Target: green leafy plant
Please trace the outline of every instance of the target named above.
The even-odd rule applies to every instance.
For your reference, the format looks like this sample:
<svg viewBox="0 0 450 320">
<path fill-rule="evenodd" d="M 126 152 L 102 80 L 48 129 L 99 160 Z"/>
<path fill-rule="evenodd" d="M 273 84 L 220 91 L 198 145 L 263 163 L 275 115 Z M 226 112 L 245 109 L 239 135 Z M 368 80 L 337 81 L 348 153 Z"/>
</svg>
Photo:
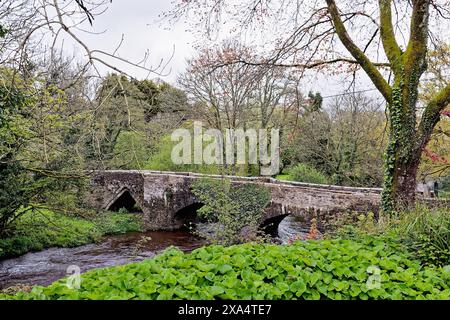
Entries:
<svg viewBox="0 0 450 320">
<path fill-rule="evenodd" d="M 382 238 L 367 237 L 358 241 L 346 240 L 325 240 L 296 242 L 291 245 L 279 245 L 250 243 L 226 247 L 216 245 L 199 248 L 190 253 L 185 253 L 175 248 L 171 248 L 152 259 L 122 266 L 91 270 L 83 274 L 80 289 L 69 289 L 66 285 L 66 280 L 62 279 L 47 287 L 34 287 L 32 291 L 0 296 L 5 299 L 315 299 L 450 299 L 450 272 L 449 268 L 421 267 L 418 261 L 412 260 L 410 255 L 402 245 Z"/>
<path fill-rule="evenodd" d="M 450 265 L 450 213 L 447 208 L 429 208 L 425 206 L 419 206 L 414 209 L 406 212 L 400 213 L 393 217 L 393 221 L 390 227 L 392 231 L 400 236 L 417 258 L 421 260 L 423 264 L 446 265 Z"/>
<path fill-rule="evenodd" d="M 150 158 L 145 165 L 145 169 L 165 171 L 184 172 L 193 172 L 209 174 L 220 174 L 222 171 L 222 167 L 218 165 L 208 164 L 210 165 L 202 164 L 175 164 L 172 159 L 172 153 L 173 149 L 177 144 L 177 142 L 172 141 L 170 134 L 166 136 L 162 137 L 157 146 L 157 150 Z"/>
<path fill-rule="evenodd" d="M 328 183 L 328 179 L 325 175 L 314 168 L 306 164 L 300 163 L 288 170 L 291 180 L 295 181 L 311 183 L 326 184 Z"/>
<path fill-rule="evenodd" d="M 264 209 L 269 202 L 270 198 L 268 189 L 262 186 L 249 184 L 233 185 L 229 179 L 219 179 L 206 178 L 196 180 L 191 187 L 194 194 L 204 206 L 198 210 L 198 214 L 202 217 L 215 224 L 213 232 L 201 235 L 221 244 L 233 244 L 245 242 L 251 240 L 258 240 L 258 230 L 260 219 Z"/>
<path fill-rule="evenodd" d="M 380 214 L 378 221 L 374 220 L 374 215 L 370 213 L 366 215 L 349 212 L 342 212 L 326 226 L 329 231 L 327 234 L 329 238 L 357 239 L 369 235 L 383 235 L 397 239 L 406 245 L 409 251 L 424 264 L 429 264 L 441 266 L 450 265 L 450 214 L 447 208 L 443 207 L 430 208 L 422 205 L 410 210 Z"/>
<path fill-rule="evenodd" d="M 18 119 L 22 117 L 21 111 L 27 106 L 28 99 L 25 94 L 20 90 L 0 80 L 0 236 L 7 228 L 19 215 L 18 210 L 22 207 L 28 207 L 31 200 L 34 195 L 33 188 L 31 188 L 32 180 L 27 174 L 24 167 L 16 158 L 20 144 L 20 140 L 26 135 L 20 131 L 23 129 L 17 125 Z M 0 27 L 0 37 L 4 36 L 4 30 Z"/>
</svg>

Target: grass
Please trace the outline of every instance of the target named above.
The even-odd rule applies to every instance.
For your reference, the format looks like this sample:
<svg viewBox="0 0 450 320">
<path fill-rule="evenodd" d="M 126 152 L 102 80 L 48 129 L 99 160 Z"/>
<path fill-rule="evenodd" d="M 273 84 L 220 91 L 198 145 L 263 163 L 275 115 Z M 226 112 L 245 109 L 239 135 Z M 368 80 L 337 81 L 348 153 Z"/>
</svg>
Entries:
<svg viewBox="0 0 450 320">
<path fill-rule="evenodd" d="M 51 247 L 74 247 L 98 241 L 105 235 L 123 233 L 130 231 L 140 231 L 141 225 L 133 215 L 125 213 L 103 213 L 98 215 L 91 219 L 86 219 L 78 217 L 74 217 L 44 209 L 39 209 L 34 212 L 27 213 L 21 217 L 14 223 L 12 235 L 6 238 L 0 238 L 0 258 L 10 257 L 20 255 L 32 251 L 39 251 Z"/>
<path fill-rule="evenodd" d="M 328 177 L 324 174 L 313 167 L 307 164 L 302 163 L 298 163 L 298 164 L 290 168 L 288 172 L 294 181 L 306 182 L 307 183 L 328 184 Z"/>
<path fill-rule="evenodd" d="M 250 243 L 226 247 L 214 245 L 197 249 L 190 253 L 184 253 L 175 248 L 169 249 L 154 258 L 127 265 L 91 270 L 81 275 L 80 287 L 67 286 L 68 279 L 62 279 L 46 287 L 35 286 L 29 293 L 20 292 L 15 295 L 0 295 L 0 299 L 94 299 L 118 299 L 122 300 L 133 299 L 268 299 L 363 299 L 450 299 L 450 268 L 423 267 L 409 255 L 400 244 L 386 238 L 367 237 L 358 241 L 352 240 L 325 240 L 296 242 L 291 245 L 279 245 Z"/>
<path fill-rule="evenodd" d="M 450 199 L 450 190 L 448 190 L 442 191 L 444 190 L 439 190 L 439 193 L 438 194 L 440 199 Z"/>
<path fill-rule="evenodd" d="M 276 176 L 276 179 L 286 181 L 293 181 L 293 179 L 290 174 L 286 173 L 284 174 L 280 174 Z"/>
<path fill-rule="evenodd" d="M 303 163 L 298 163 L 296 166 L 290 167 L 286 169 L 284 174 L 280 174 L 276 176 L 277 179 L 287 181 L 295 181 L 308 183 L 325 184 L 329 183 L 328 177 L 324 174 L 317 170 L 313 167 Z"/>
</svg>

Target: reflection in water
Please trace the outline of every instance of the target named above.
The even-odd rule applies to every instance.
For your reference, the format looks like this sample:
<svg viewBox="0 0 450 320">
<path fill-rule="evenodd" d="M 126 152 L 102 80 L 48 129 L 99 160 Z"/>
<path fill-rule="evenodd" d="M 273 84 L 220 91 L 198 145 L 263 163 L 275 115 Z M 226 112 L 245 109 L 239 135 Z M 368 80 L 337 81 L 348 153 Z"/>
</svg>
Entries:
<svg viewBox="0 0 450 320">
<path fill-rule="evenodd" d="M 75 248 L 53 248 L 34 253 L 29 253 L 19 257 L 0 261 L 0 289 L 19 284 L 38 285 L 47 285 L 58 279 L 65 277 L 67 268 L 72 265 L 78 265 L 83 273 L 90 269 L 124 264 L 145 259 L 172 245 L 178 247 L 184 251 L 189 251 L 199 247 L 203 244 L 203 240 L 185 231 L 175 231 L 171 232 L 156 232 L 134 233 L 108 237 L 102 242 L 98 244 L 91 244 Z M 145 237 L 152 238 L 145 242 Z"/>
</svg>

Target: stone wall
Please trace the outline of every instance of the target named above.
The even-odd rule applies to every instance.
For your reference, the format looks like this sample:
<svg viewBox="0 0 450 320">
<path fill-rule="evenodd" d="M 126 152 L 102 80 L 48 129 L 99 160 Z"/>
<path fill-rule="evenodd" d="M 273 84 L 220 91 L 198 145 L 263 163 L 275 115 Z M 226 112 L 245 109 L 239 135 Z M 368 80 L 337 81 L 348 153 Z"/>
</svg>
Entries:
<svg viewBox="0 0 450 320">
<path fill-rule="evenodd" d="M 209 176 L 213 178 L 221 179 L 221 176 L 169 172 L 126 170 L 115 170 L 113 171 L 96 171 L 93 176 L 90 191 L 87 196 L 87 202 L 89 206 L 100 209 L 108 209 L 124 191 L 129 191 L 132 196 L 142 209 L 144 222 L 148 230 L 168 230 L 180 227 L 176 224 L 175 214 L 180 210 L 197 202 L 190 189 L 191 182 L 200 177 Z M 271 192 L 271 202 L 265 212 L 262 223 L 267 219 L 284 216 L 290 214 L 307 217 L 313 214 L 326 221 L 335 212 L 344 210 L 377 211 L 380 199 L 380 189 L 370 188 L 355 188 L 280 181 L 272 178 L 258 177 L 230 177 L 233 184 L 254 183 L 266 186 Z"/>
<path fill-rule="evenodd" d="M 180 226 L 175 217 L 177 212 L 198 202 L 190 190 L 191 183 L 196 179 L 207 176 L 221 180 L 222 176 L 155 171 L 119 170 L 113 171 L 98 171 L 93 174 L 90 190 L 86 196 L 86 203 L 91 207 L 99 209 L 108 209 L 125 191 L 129 191 L 132 197 L 142 209 L 142 218 L 148 230 L 172 230 Z M 293 215 L 303 218 L 307 222 L 313 217 L 318 218 L 319 226 L 333 218 L 340 212 L 348 210 L 363 212 L 371 211 L 377 213 L 379 208 L 381 189 L 377 188 L 359 188 L 280 181 L 272 178 L 258 177 L 229 177 L 234 185 L 253 183 L 266 186 L 271 192 L 271 201 L 264 214 L 260 224 L 270 220 L 278 222 L 286 215 Z M 433 199 L 421 199 L 427 203 L 437 202 Z M 443 204 L 449 206 L 449 202 Z"/>
</svg>

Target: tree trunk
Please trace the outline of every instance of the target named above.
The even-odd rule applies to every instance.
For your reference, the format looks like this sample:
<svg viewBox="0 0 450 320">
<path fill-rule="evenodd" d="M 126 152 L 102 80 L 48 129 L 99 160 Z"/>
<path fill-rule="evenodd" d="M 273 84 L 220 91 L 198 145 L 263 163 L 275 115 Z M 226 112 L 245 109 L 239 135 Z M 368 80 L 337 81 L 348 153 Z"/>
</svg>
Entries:
<svg viewBox="0 0 450 320">
<path fill-rule="evenodd" d="M 385 156 L 385 165 L 384 182 L 382 196 L 382 210 L 386 212 L 391 212 L 400 209 L 412 207 L 415 203 L 415 195 L 417 173 L 423 148 L 422 144 L 418 143 L 416 127 L 415 105 L 416 101 L 411 101 L 411 96 L 404 94 L 404 90 L 403 81 L 400 80 L 392 90 L 393 100 L 389 110 L 389 119 L 390 131 L 389 140 Z"/>
<path fill-rule="evenodd" d="M 415 203 L 416 197 L 416 183 L 417 173 L 420 161 L 420 157 L 413 157 L 409 163 L 403 164 L 399 164 L 396 169 L 396 173 L 394 175 L 393 194 L 396 207 L 400 206 L 403 208 L 408 208 L 412 207 Z"/>
<path fill-rule="evenodd" d="M 413 161 L 404 161 L 405 159 L 399 157 L 399 154 L 402 150 L 403 146 L 400 144 L 396 135 L 391 132 L 384 160 L 384 180 L 382 194 L 381 210 L 388 213 L 395 211 L 402 205 L 406 205 L 411 206 L 415 199 L 415 189 L 417 170 L 417 166 L 411 167 L 409 164 Z"/>
</svg>

